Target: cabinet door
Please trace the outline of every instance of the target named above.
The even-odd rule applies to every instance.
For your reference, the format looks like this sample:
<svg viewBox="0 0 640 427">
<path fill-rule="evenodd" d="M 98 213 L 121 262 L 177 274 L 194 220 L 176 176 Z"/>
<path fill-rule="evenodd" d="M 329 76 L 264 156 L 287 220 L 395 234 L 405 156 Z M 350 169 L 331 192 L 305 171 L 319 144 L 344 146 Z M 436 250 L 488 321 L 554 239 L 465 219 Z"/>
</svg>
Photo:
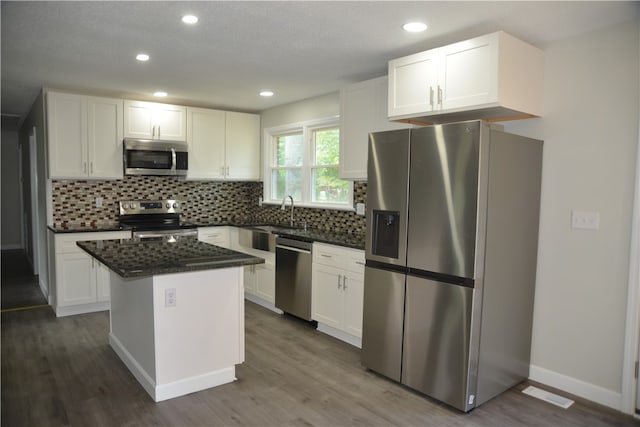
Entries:
<svg viewBox="0 0 640 427">
<path fill-rule="evenodd" d="M 187 108 L 187 141 L 189 145 L 189 165 L 187 179 L 223 179 L 225 174 L 225 125 L 226 115 L 225 111 L 191 108 Z"/>
<path fill-rule="evenodd" d="M 497 102 L 498 62 L 498 32 L 490 35 L 480 37 L 446 46 L 439 49 L 440 57 L 440 64 L 438 81 L 440 107 L 444 111 L 451 110 Z"/>
<path fill-rule="evenodd" d="M 87 97 L 88 133 L 89 175 L 94 178 L 107 179 L 122 179 L 123 175 L 122 143 L 123 137 L 123 100 L 117 99 Z"/>
<path fill-rule="evenodd" d="M 388 118 L 433 111 L 436 106 L 438 70 L 438 49 L 427 51 L 390 61 L 388 75 L 389 80 L 388 95 Z"/>
<path fill-rule="evenodd" d="M 343 284 L 344 296 L 344 323 L 343 325 L 345 332 L 354 335 L 358 337 L 362 337 L 363 307 L 364 285 L 364 274 L 348 274 L 344 280 Z"/>
<path fill-rule="evenodd" d="M 244 269 L 244 273 L 243 275 L 244 279 L 243 284 L 245 293 L 248 293 L 252 295 L 257 295 L 256 276 L 255 270 L 255 266 L 245 266 Z"/>
<path fill-rule="evenodd" d="M 340 113 L 340 179 L 367 179 L 367 156 L 369 133 L 411 127 L 407 124 L 388 121 L 387 113 L 388 80 L 386 76 L 351 85 L 342 89 L 340 93 L 341 108 Z"/>
<path fill-rule="evenodd" d="M 275 303 L 275 268 L 273 264 L 267 263 L 263 264 L 259 264 L 255 265 L 256 281 L 256 292 L 257 296 L 271 303 Z"/>
<path fill-rule="evenodd" d="M 181 141 L 186 141 L 186 107 L 163 104 L 159 104 L 159 107 L 153 110 L 153 122 L 152 135 L 155 131 L 155 139 Z"/>
<path fill-rule="evenodd" d="M 49 177 L 53 179 L 60 178 L 86 178 L 88 173 L 86 145 L 87 132 L 86 125 L 87 120 L 86 101 L 83 96 L 62 93 L 48 92 L 47 97 L 47 116 L 49 171 Z"/>
<path fill-rule="evenodd" d="M 66 306 L 96 302 L 96 278 L 92 264 L 92 258 L 84 253 L 72 252 L 71 253 L 56 254 L 56 270 L 58 274 L 56 282 L 58 295 L 58 306 Z"/>
<path fill-rule="evenodd" d="M 101 302 L 106 301 L 110 301 L 110 270 L 100 262 L 94 260 L 93 263 L 94 271 L 96 279 L 96 299 Z"/>
<path fill-rule="evenodd" d="M 232 112 L 226 112 L 226 151 L 227 179 L 248 180 L 260 180 L 260 115 Z"/>
<path fill-rule="evenodd" d="M 312 275 L 312 319 L 335 328 L 341 328 L 343 308 L 342 271 L 337 269 L 314 263 Z"/>
<path fill-rule="evenodd" d="M 130 101 L 124 100 L 124 136 L 132 138 L 142 138 L 151 139 L 153 123 L 152 110 L 150 103 L 138 101 Z"/>
</svg>

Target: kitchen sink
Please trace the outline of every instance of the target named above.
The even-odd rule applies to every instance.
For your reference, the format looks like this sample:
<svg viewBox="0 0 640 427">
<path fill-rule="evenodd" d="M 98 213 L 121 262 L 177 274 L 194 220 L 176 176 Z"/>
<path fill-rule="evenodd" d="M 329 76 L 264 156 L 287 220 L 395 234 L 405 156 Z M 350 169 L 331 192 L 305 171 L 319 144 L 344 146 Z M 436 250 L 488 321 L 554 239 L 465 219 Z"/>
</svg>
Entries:
<svg viewBox="0 0 640 427">
<path fill-rule="evenodd" d="M 279 228 L 273 226 L 266 225 L 262 226 L 253 226 L 240 228 L 239 233 L 239 242 L 241 246 L 264 251 L 275 252 L 276 240 L 276 233 Z"/>
</svg>

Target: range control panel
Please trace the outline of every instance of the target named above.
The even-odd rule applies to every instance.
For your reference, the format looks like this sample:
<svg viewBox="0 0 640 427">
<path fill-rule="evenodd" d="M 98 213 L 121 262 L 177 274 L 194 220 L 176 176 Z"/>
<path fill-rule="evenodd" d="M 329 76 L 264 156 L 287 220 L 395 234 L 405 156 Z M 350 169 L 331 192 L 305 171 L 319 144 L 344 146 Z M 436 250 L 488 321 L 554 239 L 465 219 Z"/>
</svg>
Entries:
<svg viewBox="0 0 640 427">
<path fill-rule="evenodd" d="M 120 215 L 145 214 L 156 214 L 177 213 L 181 213 L 183 202 L 172 199 L 166 200 L 156 200 L 152 201 L 148 200 L 137 201 L 133 200 L 123 201 L 119 201 Z"/>
</svg>

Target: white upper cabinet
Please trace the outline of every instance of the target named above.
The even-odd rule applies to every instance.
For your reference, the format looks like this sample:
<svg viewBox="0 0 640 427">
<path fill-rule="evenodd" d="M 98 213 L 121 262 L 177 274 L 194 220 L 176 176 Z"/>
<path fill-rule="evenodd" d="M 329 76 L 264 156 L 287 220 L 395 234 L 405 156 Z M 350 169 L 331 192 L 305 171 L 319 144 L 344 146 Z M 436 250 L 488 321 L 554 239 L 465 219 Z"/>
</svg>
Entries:
<svg viewBox="0 0 640 427">
<path fill-rule="evenodd" d="M 186 133 L 187 123 L 186 125 L 187 107 L 166 104 L 149 102 L 124 100 L 124 136 L 131 138 L 154 139 L 162 140 L 185 141 L 187 137 Z"/>
<path fill-rule="evenodd" d="M 242 180 L 260 180 L 260 116 L 255 114 L 232 112 L 226 112 L 226 151 L 227 179 Z"/>
<path fill-rule="evenodd" d="M 542 51 L 503 32 L 498 32 L 389 61 L 388 118 L 395 120 L 403 119 L 410 121 L 427 123 L 462 119 L 481 118 L 497 120 L 540 116 L 542 112 L 543 58 Z"/>
<path fill-rule="evenodd" d="M 340 94 L 340 156 L 339 175 L 341 179 L 362 180 L 367 180 L 367 158 L 369 133 L 409 127 L 409 125 L 390 121 L 387 117 L 387 77 L 383 76 L 351 85 L 341 89 Z"/>
<path fill-rule="evenodd" d="M 196 108 L 187 108 L 187 141 L 189 145 L 189 167 L 187 179 L 196 180 L 260 180 L 260 115 Z"/>
<path fill-rule="evenodd" d="M 189 147 L 189 153 L 187 179 L 213 180 L 225 178 L 225 125 L 226 115 L 225 111 L 196 108 L 188 107 L 187 112 L 187 140 Z"/>
<path fill-rule="evenodd" d="M 122 100 L 54 92 L 47 92 L 47 114 L 49 175 L 50 179 L 121 179 L 123 175 L 122 150 L 123 129 Z"/>
</svg>

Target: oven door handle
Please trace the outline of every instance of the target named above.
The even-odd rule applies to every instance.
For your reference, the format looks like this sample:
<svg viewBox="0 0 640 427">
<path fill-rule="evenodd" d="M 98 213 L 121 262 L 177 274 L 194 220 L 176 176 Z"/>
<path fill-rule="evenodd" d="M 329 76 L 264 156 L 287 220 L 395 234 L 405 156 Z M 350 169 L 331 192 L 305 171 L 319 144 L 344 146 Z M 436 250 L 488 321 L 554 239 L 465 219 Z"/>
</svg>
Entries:
<svg viewBox="0 0 640 427">
<path fill-rule="evenodd" d="M 170 235 L 181 237 L 192 237 L 197 236 L 198 233 L 197 230 L 176 230 L 174 231 L 169 231 L 157 232 L 151 231 L 147 232 L 139 231 L 133 233 L 133 237 L 141 239 L 156 238 L 164 237 Z"/>
</svg>

